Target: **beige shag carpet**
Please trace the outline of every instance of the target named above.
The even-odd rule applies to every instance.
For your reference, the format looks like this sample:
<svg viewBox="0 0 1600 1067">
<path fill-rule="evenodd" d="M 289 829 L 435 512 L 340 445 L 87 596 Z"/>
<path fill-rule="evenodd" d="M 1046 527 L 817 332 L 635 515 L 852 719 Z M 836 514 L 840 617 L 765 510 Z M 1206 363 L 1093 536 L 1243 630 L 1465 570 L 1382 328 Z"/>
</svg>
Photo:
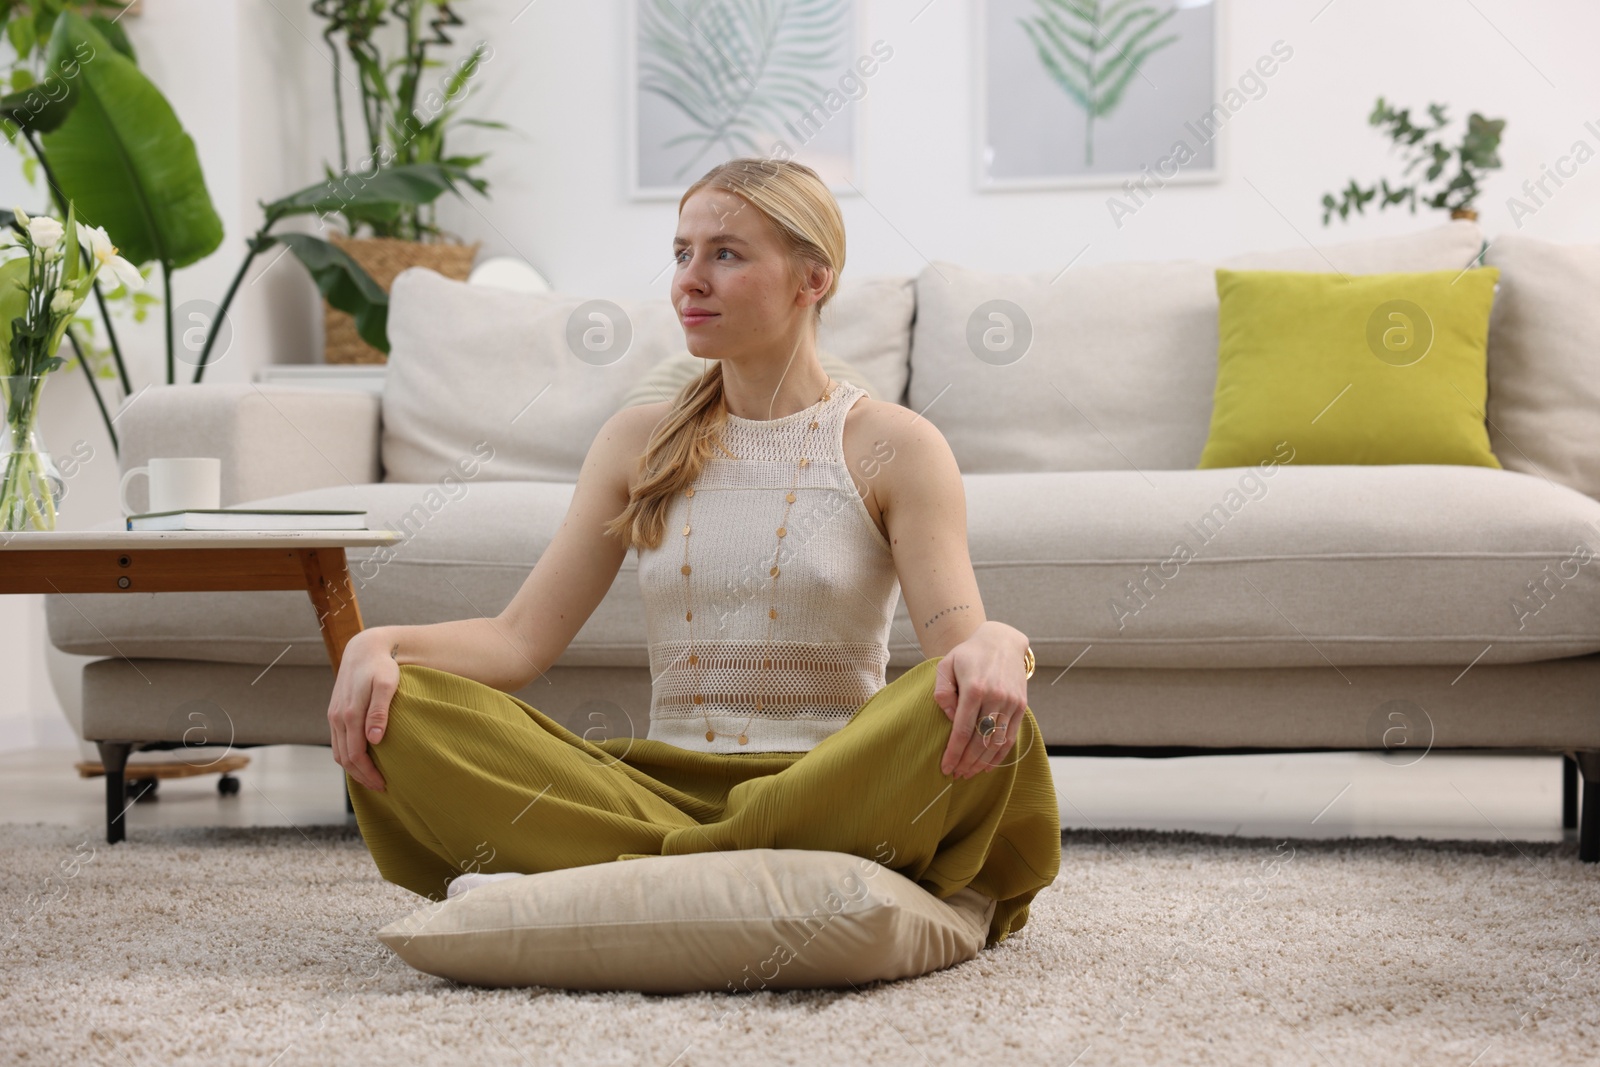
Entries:
<svg viewBox="0 0 1600 1067">
<path fill-rule="evenodd" d="M 1361 839 L 1284 841 L 1136 831 L 1067 832 L 1060 879 L 1037 898 L 1027 928 L 969 963 L 929 976 L 846 991 L 658 996 L 464 987 L 409 969 L 373 933 L 424 900 L 380 879 L 354 827 L 143 830 L 116 847 L 81 829 L 35 824 L 0 826 L 0 890 L 7 917 L 0 999 L 0 1062 L 22 1064 L 368 1065 L 695 1064 L 1097 1064 L 1576 1065 L 1600 1062 L 1600 865 L 1579 865 L 1574 844 Z"/>
</svg>

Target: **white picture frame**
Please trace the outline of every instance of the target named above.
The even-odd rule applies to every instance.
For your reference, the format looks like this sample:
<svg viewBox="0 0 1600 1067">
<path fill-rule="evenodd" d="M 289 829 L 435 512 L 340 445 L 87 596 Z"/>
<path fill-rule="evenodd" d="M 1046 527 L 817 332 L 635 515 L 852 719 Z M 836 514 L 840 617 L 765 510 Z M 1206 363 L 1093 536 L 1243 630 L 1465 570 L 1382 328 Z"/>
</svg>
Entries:
<svg viewBox="0 0 1600 1067">
<path fill-rule="evenodd" d="M 799 72 L 817 82 L 818 95 L 810 110 L 812 121 L 808 126 L 799 106 L 774 101 L 765 108 L 765 115 L 784 112 L 789 129 L 765 130 L 754 135 L 755 151 L 744 145 L 735 151 L 722 141 L 697 146 L 706 149 L 696 157 L 665 143 L 696 132 L 682 110 L 642 83 L 653 78 L 641 65 L 649 61 L 657 70 L 666 61 L 662 55 L 646 56 L 640 44 L 641 27 L 650 19 L 646 6 L 678 12 L 680 5 L 663 0 L 625 0 L 624 36 L 627 194 L 631 201 L 678 200 L 685 189 L 718 162 L 741 155 L 793 159 L 814 168 L 837 197 L 857 195 L 867 134 L 868 109 L 864 105 L 875 75 L 892 50 L 881 41 L 866 44 L 865 0 L 793 0 L 782 6 L 801 15 L 816 15 L 837 8 L 838 41 L 832 55 Z"/>
<path fill-rule="evenodd" d="M 1216 183 L 1227 175 L 1227 120 L 1208 126 L 1202 119 L 1226 93 L 1228 19 L 1227 0 L 1163 0 L 1160 10 L 1174 13 L 1140 42 L 1147 46 L 1176 33 L 1179 39 L 1142 58 L 1110 115 L 1091 120 L 1085 107 L 1052 76 L 1033 37 L 1013 20 L 1038 18 L 1049 0 L 975 0 L 973 7 L 973 188 L 979 192 L 1114 187 L 1154 177 L 1161 184 Z M 1060 141 L 1039 138 L 1040 128 L 1063 130 Z M 1127 36 L 1107 42 L 1121 55 L 1138 55 L 1123 48 Z M 1186 161 L 1174 150 L 1181 139 L 1195 154 Z M 1081 160 L 1078 146 L 1084 145 L 1090 161 Z M 1072 65 L 1058 61 L 1058 67 L 1070 74 Z"/>
</svg>

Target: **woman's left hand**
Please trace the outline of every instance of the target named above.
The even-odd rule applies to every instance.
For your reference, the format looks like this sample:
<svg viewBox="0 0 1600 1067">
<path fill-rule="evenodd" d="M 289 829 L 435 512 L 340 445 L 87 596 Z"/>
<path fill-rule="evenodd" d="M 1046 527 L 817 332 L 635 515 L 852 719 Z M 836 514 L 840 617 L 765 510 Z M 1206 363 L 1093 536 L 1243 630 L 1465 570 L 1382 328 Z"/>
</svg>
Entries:
<svg viewBox="0 0 1600 1067">
<path fill-rule="evenodd" d="M 959 777 L 971 777 L 1002 764 L 1016 743 L 1027 707 L 1027 680 L 1022 657 L 1012 630 L 1008 633 L 988 628 L 987 624 L 941 658 L 936 666 L 935 699 L 953 723 L 951 737 L 941 761 L 941 772 Z M 992 714 L 996 725 L 987 738 L 978 732 L 978 722 Z"/>
</svg>

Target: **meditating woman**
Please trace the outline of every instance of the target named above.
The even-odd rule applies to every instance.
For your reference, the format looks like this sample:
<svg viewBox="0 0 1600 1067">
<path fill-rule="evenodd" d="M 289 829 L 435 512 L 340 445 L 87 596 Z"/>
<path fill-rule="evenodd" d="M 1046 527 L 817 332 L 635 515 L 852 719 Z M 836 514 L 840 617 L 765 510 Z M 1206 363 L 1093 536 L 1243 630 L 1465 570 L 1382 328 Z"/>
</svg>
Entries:
<svg viewBox="0 0 1600 1067">
<path fill-rule="evenodd" d="M 996 901 L 987 940 L 997 942 L 1026 923 L 1029 902 L 1059 871 L 1058 805 L 1043 743 L 1025 697 L 1033 659 L 1023 632 L 985 617 L 967 547 L 964 490 L 951 448 L 930 421 L 826 373 L 815 346 L 819 311 L 836 292 L 845 260 L 844 224 L 836 201 L 814 170 L 795 162 L 746 158 L 715 166 L 681 197 L 670 297 L 702 371 L 669 400 L 627 407 L 608 418 L 588 450 L 565 520 L 510 604 L 496 617 L 364 630 L 346 648 L 329 708 L 334 758 L 347 771 L 354 813 L 382 876 L 437 901 L 487 874 L 523 874 L 638 857 L 752 848 L 799 848 L 853 853 L 899 871 L 943 899 L 968 886 Z M 630 547 L 637 548 L 652 680 L 648 736 L 580 737 L 511 694 L 551 668 L 607 593 Z M 902 592 L 925 659 L 886 685 L 887 641 Z"/>
</svg>

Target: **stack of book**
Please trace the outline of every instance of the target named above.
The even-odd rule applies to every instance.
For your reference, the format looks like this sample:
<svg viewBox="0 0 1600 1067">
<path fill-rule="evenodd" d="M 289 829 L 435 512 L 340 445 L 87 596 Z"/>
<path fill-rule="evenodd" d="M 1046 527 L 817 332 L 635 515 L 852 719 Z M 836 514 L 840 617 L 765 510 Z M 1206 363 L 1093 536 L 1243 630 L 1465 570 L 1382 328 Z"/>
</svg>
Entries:
<svg viewBox="0 0 1600 1067">
<path fill-rule="evenodd" d="M 137 514 L 125 517 L 127 529 L 131 531 L 217 530 L 234 531 L 303 530 L 366 530 L 366 510 L 318 510 L 223 508 L 219 509 L 191 509 Z"/>
</svg>

